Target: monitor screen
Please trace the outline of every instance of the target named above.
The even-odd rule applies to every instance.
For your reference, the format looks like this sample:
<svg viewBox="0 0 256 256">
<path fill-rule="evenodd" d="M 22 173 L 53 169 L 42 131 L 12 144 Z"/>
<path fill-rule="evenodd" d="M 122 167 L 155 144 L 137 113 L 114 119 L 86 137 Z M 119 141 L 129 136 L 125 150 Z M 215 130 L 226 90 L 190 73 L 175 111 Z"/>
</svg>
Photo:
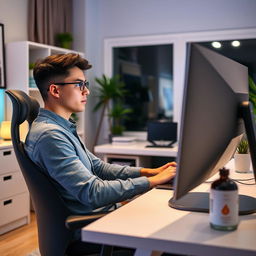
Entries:
<svg viewBox="0 0 256 256">
<path fill-rule="evenodd" d="M 241 102 L 248 101 L 248 72 L 246 67 L 230 59 L 197 44 L 188 45 L 185 82 L 182 114 L 178 156 L 177 161 L 178 165 L 174 188 L 174 196 L 169 202 L 170 206 L 175 208 L 188 210 L 203 211 L 208 211 L 208 201 L 209 195 L 205 193 L 194 194 L 189 191 L 202 183 L 226 164 L 232 157 L 240 140 L 244 133 L 244 128 L 243 121 L 240 117 L 239 108 Z M 189 201 L 190 205 L 181 206 L 185 201 Z M 197 208 L 194 204 L 199 204 L 203 204 Z"/>
<path fill-rule="evenodd" d="M 177 140 L 177 124 L 176 122 L 172 122 L 166 121 L 156 120 L 158 121 L 149 121 L 147 126 L 148 134 L 147 132 L 147 137 L 148 141 L 165 141 L 176 142 Z"/>
</svg>

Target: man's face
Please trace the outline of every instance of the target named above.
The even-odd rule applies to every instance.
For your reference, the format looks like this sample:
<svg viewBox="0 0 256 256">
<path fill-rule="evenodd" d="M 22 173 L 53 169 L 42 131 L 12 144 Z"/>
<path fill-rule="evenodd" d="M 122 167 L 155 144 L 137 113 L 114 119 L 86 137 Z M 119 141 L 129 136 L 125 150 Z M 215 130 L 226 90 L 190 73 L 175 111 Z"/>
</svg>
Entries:
<svg viewBox="0 0 256 256">
<path fill-rule="evenodd" d="M 79 86 L 75 84 L 68 84 L 63 86 L 59 86 L 60 92 L 59 104 L 65 109 L 65 111 L 72 113 L 76 112 L 80 112 L 84 111 L 86 102 L 87 102 L 87 97 L 90 93 L 88 89 L 86 88 L 85 90 L 81 91 Z M 73 83 L 84 81 L 86 80 L 86 78 L 83 71 L 77 67 L 76 67 L 69 69 L 69 76 L 64 79 L 64 80 L 59 82 L 68 83 L 70 83 L 75 82 Z"/>
</svg>

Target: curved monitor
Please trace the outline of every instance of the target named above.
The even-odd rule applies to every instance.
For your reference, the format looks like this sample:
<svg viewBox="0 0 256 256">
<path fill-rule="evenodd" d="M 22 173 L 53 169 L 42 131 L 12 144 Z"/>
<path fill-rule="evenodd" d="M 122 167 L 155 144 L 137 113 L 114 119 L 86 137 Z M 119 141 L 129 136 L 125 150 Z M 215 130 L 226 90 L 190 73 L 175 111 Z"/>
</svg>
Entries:
<svg viewBox="0 0 256 256">
<path fill-rule="evenodd" d="M 188 49 L 184 94 L 179 145 L 179 149 L 177 161 L 178 165 L 174 188 L 174 196 L 169 202 L 170 206 L 176 208 L 181 209 L 207 212 L 209 208 L 208 197 L 208 193 L 187 193 L 191 190 L 202 183 L 226 164 L 232 157 L 240 140 L 244 133 L 243 119 L 241 117 L 240 108 L 241 102 L 248 102 L 249 98 L 248 93 L 248 74 L 247 67 L 206 48 L 196 44 L 189 44 Z M 255 147 L 255 134 L 252 128 L 254 135 L 249 143 Z M 256 204 L 252 197 L 252 199 L 256 210 Z M 252 119 L 249 124 L 253 125 Z"/>
</svg>

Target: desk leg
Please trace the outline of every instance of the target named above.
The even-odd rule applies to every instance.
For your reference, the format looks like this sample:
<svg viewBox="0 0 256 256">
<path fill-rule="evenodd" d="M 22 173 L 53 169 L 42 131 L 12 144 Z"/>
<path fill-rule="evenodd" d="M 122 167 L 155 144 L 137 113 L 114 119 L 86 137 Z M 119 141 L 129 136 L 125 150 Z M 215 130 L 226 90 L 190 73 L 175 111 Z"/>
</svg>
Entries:
<svg viewBox="0 0 256 256">
<path fill-rule="evenodd" d="M 163 252 L 153 251 L 149 249 L 145 249 L 137 248 L 135 253 L 134 256 L 160 256 L 162 253 Z"/>
</svg>

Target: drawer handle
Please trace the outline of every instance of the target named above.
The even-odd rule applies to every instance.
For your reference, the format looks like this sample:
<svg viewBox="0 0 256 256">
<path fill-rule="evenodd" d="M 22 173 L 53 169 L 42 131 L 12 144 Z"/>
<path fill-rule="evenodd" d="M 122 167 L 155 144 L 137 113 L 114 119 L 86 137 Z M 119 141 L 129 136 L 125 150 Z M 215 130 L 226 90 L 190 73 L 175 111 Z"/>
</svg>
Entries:
<svg viewBox="0 0 256 256">
<path fill-rule="evenodd" d="M 12 179 L 12 175 L 9 175 L 2 178 L 4 179 L 2 180 L 6 181 Z"/>
<path fill-rule="evenodd" d="M 11 204 L 12 203 L 12 199 L 10 199 L 5 201 L 2 203 L 5 205 Z"/>
<path fill-rule="evenodd" d="M 3 154 L 4 156 L 9 155 L 11 155 L 12 150 L 11 152 L 11 150 L 7 151 L 4 151 Z"/>
</svg>

